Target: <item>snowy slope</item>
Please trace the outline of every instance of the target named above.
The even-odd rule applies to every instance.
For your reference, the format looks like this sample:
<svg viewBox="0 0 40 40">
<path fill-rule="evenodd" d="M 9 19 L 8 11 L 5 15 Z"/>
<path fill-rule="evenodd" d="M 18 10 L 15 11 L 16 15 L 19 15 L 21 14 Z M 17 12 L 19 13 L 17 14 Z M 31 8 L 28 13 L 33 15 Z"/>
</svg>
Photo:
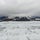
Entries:
<svg viewBox="0 0 40 40">
<path fill-rule="evenodd" d="M 8 21 L 10 22 L 0 22 L 0 40 L 40 40 L 40 22 L 38 21 L 32 21 L 28 22 L 30 21 L 26 22 L 20 22 L 12 21 L 14 22 Z"/>
</svg>

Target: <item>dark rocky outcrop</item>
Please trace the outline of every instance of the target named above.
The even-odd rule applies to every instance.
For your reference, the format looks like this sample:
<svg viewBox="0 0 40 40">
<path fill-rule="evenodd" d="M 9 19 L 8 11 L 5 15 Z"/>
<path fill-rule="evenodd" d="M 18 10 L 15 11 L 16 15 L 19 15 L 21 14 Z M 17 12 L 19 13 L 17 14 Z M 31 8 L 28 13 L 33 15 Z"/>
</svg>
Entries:
<svg viewBox="0 0 40 40">
<path fill-rule="evenodd" d="M 16 17 L 15 16 L 14 21 L 31 21 L 26 17 L 20 17 L 22 18 L 18 17 Z"/>
<path fill-rule="evenodd" d="M 27 17 L 23 17 L 19 19 L 21 20 L 19 21 L 30 21 Z"/>
</svg>

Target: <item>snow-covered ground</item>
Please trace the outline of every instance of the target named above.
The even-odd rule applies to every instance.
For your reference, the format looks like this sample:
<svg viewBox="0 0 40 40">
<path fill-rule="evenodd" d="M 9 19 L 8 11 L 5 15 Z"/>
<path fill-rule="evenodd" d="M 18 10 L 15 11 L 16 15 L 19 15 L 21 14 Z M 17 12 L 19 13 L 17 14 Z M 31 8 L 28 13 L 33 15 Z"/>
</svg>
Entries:
<svg viewBox="0 0 40 40">
<path fill-rule="evenodd" d="M 29 21 L 25 22 L 27 21 L 23 22 L 18 22 L 14 21 L 10 21 L 8 22 L 0 22 L 0 40 L 40 40 L 40 21 Z"/>
</svg>

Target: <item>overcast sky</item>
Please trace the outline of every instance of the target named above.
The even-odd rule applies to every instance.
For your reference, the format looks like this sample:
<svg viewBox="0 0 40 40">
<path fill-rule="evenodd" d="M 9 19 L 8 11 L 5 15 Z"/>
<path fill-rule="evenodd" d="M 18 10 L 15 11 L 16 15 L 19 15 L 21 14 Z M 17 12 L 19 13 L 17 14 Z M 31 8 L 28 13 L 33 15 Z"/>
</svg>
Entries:
<svg viewBox="0 0 40 40">
<path fill-rule="evenodd" d="M 40 16 L 40 0 L 0 0 L 0 15 L 4 15 L 15 16 L 28 16 L 35 15 Z"/>
</svg>

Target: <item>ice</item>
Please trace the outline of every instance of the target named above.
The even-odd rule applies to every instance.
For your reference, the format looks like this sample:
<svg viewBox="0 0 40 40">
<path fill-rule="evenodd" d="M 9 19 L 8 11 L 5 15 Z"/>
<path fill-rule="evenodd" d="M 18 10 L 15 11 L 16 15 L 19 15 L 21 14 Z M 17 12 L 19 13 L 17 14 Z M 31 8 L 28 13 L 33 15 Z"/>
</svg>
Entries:
<svg viewBox="0 0 40 40">
<path fill-rule="evenodd" d="M 23 22 L 19 21 L 21 22 L 11 21 L 7 21 L 9 22 L 0 22 L 0 40 L 40 40 L 40 21 L 29 21 L 25 22 L 21 21 Z"/>
</svg>

